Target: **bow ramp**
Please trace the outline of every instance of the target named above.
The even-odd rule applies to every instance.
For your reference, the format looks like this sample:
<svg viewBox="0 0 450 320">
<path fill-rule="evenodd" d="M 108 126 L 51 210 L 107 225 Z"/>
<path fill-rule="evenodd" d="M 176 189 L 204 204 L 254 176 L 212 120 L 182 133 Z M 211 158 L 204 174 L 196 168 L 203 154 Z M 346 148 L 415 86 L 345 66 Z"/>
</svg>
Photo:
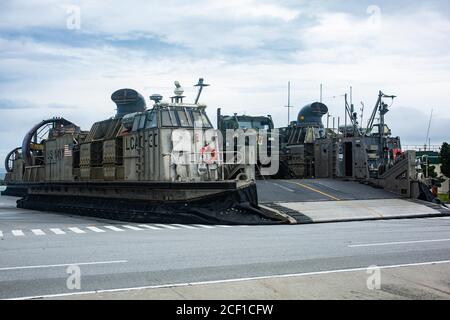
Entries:
<svg viewBox="0 0 450 320">
<path fill-rule="evenodd" d="M 290 217 L 298 223 L 313 223 L 389 219 L 435 217 L 450 215 L 450 210 L 444 206 L 423 201 L 404 198 L 390 192 L 354 181 L 349 181 L 329 179 L 298 179 L 293 180 L 270 180 L 258 181 L 258 193 L 260 205 L 268 207 Z"/>
</svg>

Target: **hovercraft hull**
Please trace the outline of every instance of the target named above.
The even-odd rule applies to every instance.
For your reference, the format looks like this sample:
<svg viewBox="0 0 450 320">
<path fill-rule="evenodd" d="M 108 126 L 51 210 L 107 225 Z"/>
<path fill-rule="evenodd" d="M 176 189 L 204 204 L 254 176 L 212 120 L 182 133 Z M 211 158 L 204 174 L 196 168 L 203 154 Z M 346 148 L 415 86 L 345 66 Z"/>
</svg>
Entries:
<svg viewBox="0 0 450 320">
<path fill-rule="evenodd" d="M 46 211 L 53 211 L 71 214 L 83 215 L 109 219 L 147 223 L 220 224 L 272 224 L 287 223 L 283 217 L 277 217 L 258 206 L 257 192 L 255 183 L 248 183 L 238 186 L 238 181 L 222 181 L 218 182 L 196 182 L 192 183 L 176 182 L 133 182 L 111 183 L 107 182 L 37 183 L 27 185 L 28 194 L 16 202 L 18 208 Z"/>
</svg>

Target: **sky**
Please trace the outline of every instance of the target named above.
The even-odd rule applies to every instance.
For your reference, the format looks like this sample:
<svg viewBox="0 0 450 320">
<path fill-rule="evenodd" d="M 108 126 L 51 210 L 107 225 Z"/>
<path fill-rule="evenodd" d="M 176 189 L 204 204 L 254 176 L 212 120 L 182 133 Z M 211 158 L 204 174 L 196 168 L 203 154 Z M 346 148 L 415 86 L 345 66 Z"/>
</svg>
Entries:
<svg viewBox="0 0 450 320">
<path fill-rule="evenodd" d="M 353 101 L 359 112 L 362 101 L 365 106 L 364 115 L 366 120 L 375 104 L 379 90 L 397 97 L 385 118 L 393 134 L 401 137 L 404 145 L 423 145 L 426 141 L 428 122 L 433 108 L 430 134 L 431 144 L 439 145 L 450 138 L 450 4 L 448 0 L 438 1 L 365 1 L 239 0 L 181 1 L 177 0 L 149 1 L 19 0 L 2 0 L 0 6 L 0 162 L 12 148 L 20 145 L 27 130 L 40 121 L 55 116 L 63 116 L 88 131 L 94 122 L 108 118 L 115 114 L 115 105 L 110 99 L 111 93 L 120 88 L 133 88 L 147 98 L 152 94 L 159 93 L 167 99 L 173 94 L 173 81 L 178 80 L 184 88 L 187 102 L 195 100 L 196 90 L 193 86 L 201 76 L 211 85 L 203 91 L 200 102 L 208 104 L 207 112 L 215 125 L 216 108 L 221 107 L 223 114 L 272 115 L 277 128 L 287 125 L 287 82 L 291 81 L 291 119 L 295 118 L 302 106 L 320 99 L 320 84 L 323 83 L 323 101 L 328 107 L 332 116 L 344 118 L 344 96 L 353 87 Z"/>
</svg>

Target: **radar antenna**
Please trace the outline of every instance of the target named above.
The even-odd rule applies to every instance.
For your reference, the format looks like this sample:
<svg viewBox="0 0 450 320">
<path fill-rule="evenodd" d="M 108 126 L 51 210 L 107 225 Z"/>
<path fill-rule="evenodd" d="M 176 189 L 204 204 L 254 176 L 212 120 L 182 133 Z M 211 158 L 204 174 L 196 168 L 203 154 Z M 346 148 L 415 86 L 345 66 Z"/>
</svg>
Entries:
<svg viewBox="0 0 450 320">
<path fill-rule="evenodd" d="M 203 89 L 203 87 L 211 86 L 209 84 L 205 84 L 203 78 L 199 78 L 199 80 L 197 84 L 193 86 L 198 87 L 199 87 L 198 93 L 196 98 L 194 104 L 198 104 L 199 99 Z"/>
<path fill-rule="evenodd" d="M 186 96 L 183 96 L 184 90 L 181 86 L 179 82 L 180 81 L 174 81 L 175 88 L 174 91 L 175 96 L 172 96 L 171 99 L 172 103 L 183 103 L 183 98 Z"/>
</svg>

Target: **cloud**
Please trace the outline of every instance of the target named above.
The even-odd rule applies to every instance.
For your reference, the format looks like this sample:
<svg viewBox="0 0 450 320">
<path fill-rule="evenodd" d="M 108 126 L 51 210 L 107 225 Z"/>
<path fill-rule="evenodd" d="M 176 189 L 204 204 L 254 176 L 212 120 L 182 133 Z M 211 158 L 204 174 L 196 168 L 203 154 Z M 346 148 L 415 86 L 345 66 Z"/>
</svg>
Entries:
<svg viewBox="0 0 450 320">
<path fill-rule="evenodd" d="M 7 99 L 0 99 L 0 110 L 11 110 L 26 109 L 31 108 L 27 101 L 15 101 Z"/>
<path fill-rule="evenodd" d="M 210 2 L 208 10 L 212 12 L 220 12 L 222 13 L 227 12 L 239 18 L 250 19 L 253 17 L 257 18 L 262 17 L 277 19 L 288 22 L 298 17 L 301 12 L 298 10 L 294 10 L 278 4 L 272 3 L 263 3 L 263 1 L 247 0 L 230 0 L 226 1 Z"/>
<path fill-rule="evenodd" d="M 206 49 L 211 51 L 206 54 L 213 55 L 223 49 L 229 50 L 238 48 L 245 49 L 256 48 L 268 41 L 275 40 L 290 27 L 296 24 L 301 13 L 298 8 L 288 7 L 273 1 L 242 0 L 238 1 L 196 1 L 187 3 L 183 1 L 152 1 L 146 2 L 131 0 L 126 3 L 119 1 L 112 1 L 108 6 L 90 1 L 74 1 L 74 5 L 79 5 L 80 13 L 81 29 L 70 32 L 66 28 L 67 13 L 65 7 L 56 1 L 36 2 L 32 8 L 28 2 L 20 1 L 9 4 L 11 12 L 0 12 L 0 29 L 6 30 L 12 33 L 23 32 L 35 39 L 41 40 L 43 35 L 32 30 L 49 30 L 48 40 L 67 42 L 73 41 L 74 46 L 90 40 L 92 45 L 109 40 L 119 44 L 124 43 L 131 47 L 143 43 L 142 39 L 155 38 L 161 43 L 192 49 L 204 55 Z M 153 45 L 145 48 L 150 51 L 154 49 Z"/>
<path fill-rule="evenodd" d="M 421 145 L 428 143 L 427 138 L 427 133 L 431 110 L 426 110 L 428 113 L 403 106 L 401 107 L 393 108 L 387 116 L 387 120 L 391 120 L 390 127 L 394 134 L 403 137 L 407 138 L 403 140 L 403 144 L 414 144 Z M 450 132 L 448 128 L 450 123 L 450 114 L 438 114 L 434 113 L 431 122 L 429 138 L 435 143 L 445 141 L 450 142 Z M 403 119 L 403 121 L 399 121 L 394 119 Z"/>
<path fill-rule="evenodd" d="M 49 103 L 44 105 L 42 104 L 37 104 L 33 102 L 26 100 L 16 100 L 4 99 L 0 98 L 0 110 L 15 110 L 30 109 L 34 110 L 53 109 L 74 109 L 75 107 L 76 106 L 62 104 L 60 103 Z"/>
<path fill-rule="evenodd" d="M 124 87 L 133 87 L 147 97 L 154 93 L 164 94 L 166 100 L 172 93 L 174 80 L 179 80 L 184 87 L 189 100 L 195 97 L 194 85 L 201 76 L 212 85 L 203 92 L 202 100 L 209 105 L 208 112 L 213 121 L 216 107 L 222 107 L 223 113 L 272 114 L 277 127 L 287 123 L 286 99 L 287 81 L 291 80 L 293 109 L 290 118 L 304 105 L 319 98 L 319 83 L 324 84 L 324 99 L 333 115 L 344 117 L 342 95 L 353 85 L 355 103 L 364 102 L 368 109 L 375 105 L 378 89 L 399 96 L 387 118 L 394 133 L 398 132 L 408 144 L 422 143 L 423 119 L 433 107 L 437 116 L 432 143 L 450 139 L 443 123 L 449 123 L 450 79 L 450 14 L 448 1 L 421 2 L 417 1 L 376 1 L 381 15 L 378 20 L 373 17 L 374 10 L 367 10 L 372 1 L 356 1 L 336 2 L 287 0 L 243 1 L 143 1 L 131 0 L 126 2 L 115 0 L 106 3 L 81 0 L 74 0 L 70 3 L 81 7 L 81 30 L 67 30 L 66 25 L 67 13 L 64 5 L 54 0 L 32 1 L 3 1 L 0 16 L 0 119 L 9 119 L 0 132 L 0 149 L 12 149 L 22 138 L 25 130 L 41 120 L 55 115 L 63 116 L 88 130 L 93 122 L 115 115 L 115 106 L 110 99 L 111 92 Z"/>
<path fill-rule="evenodd" d="M 406 15 L 396 12 L 392 14 L 385 13 L 378 7 L 379 12 L 373 11 L 371 15 L 365 16 L 357 16 L 341 12 L 325 12 L 318 15 L 319 23 L 299 35 L 309 48 L 327 48 L 339 54 L 343 53 L 357 59 L 377 55 L 394 55 L 423 57 L 436 56 L 448 53 L 448 45 L 450 38 L 448 31 L 450 27 L 450 20 L 441 13 L 426 9 Z M 372 15 L 379 15 L 374 19 Z"/>
</svg>

